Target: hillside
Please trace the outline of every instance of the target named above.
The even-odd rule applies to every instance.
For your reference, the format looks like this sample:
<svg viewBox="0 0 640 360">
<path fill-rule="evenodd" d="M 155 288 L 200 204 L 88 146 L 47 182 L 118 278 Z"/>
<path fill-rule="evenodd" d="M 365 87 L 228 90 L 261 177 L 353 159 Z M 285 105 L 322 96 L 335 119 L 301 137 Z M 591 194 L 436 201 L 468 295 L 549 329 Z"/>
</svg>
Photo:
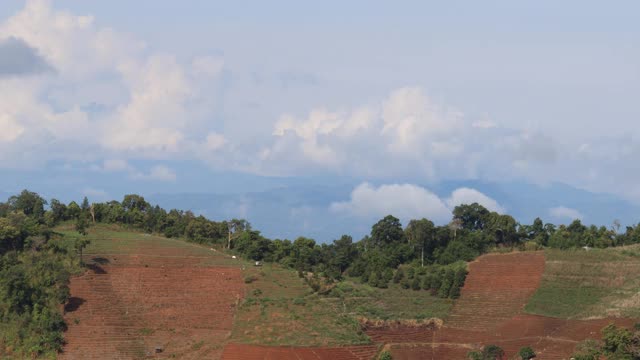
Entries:
<svg viewBox="0 0 640 360">
<path fill-rule="evenodd" d="M 219 250 L 183 241 L 124 229 L 120 226 L 99 224 L 90 228 L 87 237 L 92 241 L 83 254 L 88 271 L 71 279 L 71 299 L 65 307 L 65 319 L 69 326 L 65 336 L 67 343 L 60 359 L 112 359 L 163 358 L 201 359 L 265 359 L 269 358 L 336 359 L 370 359 L 382 348 L 390 349 L 395 359 L 449 359 L 463 357 L 469 351 L 491 343 L 501 346 L 510 356 L 524 346 L 532 346 L 538 353 L 538 359 L 566 359 L 580 341 L 593 336 L 611 321 L 630 326 L 637 315 L 634 301 L 638 284 L 635 275 L 640 263 L 636 247 L 586 251 L 553 250 L 484 255 L 472 262 L 460 298 L 454 302 L 433 296 L 424 291 L 403 290 L 395 283 L 387 289 L 378 289 L 347 279 L 326 295 L 318 295 L 293 271 L 272 263 L 257 267 L 252 263 L 231 257 Z M 445 320 L 442 326 L 411 327 L 409 321 L 386 327 L 361 327 L 358 318 L 397 320 L 425 319 L 431 317 Z M 57 228 L 69 241 L 80 236 L 69 224 Z M 600 320 L 570 320 L 595 317 Z"/>
<path fill-rule="evenodd" d="M 166 238 L 122 230 L 115 226 L 98 225 L 90 229 L 88 237 L 92 241 L 83 256 L 88 270 L 81 276 L 73 278 L 70 286 L 71 298 L 65 308 L 65 319 L 69 327 L 65 335 L 67 342 L 60 359 L 130 359 L 150 356 L 189 359 L 218 358 L 232 330 L 234 311 L 244 296 L 241 263 L 204 247 Z M 76 232 L 66 228 L 61 228 L 68 237 L 78 236 Z"/>
</svg>

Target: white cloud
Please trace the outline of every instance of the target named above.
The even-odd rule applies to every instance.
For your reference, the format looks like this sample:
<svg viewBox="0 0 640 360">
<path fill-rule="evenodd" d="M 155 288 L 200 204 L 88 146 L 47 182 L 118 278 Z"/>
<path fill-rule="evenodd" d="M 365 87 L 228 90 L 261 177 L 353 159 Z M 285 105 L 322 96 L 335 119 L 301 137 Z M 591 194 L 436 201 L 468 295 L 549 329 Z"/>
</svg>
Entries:
<svg viewBox="0 0 640 360">
<path fill-rule="evenodd" d="M 559 220 L 573 220 L 577 219 L 582 220 L 584 217 L 579 211 L 575 209 L 562 206 L 557 207 L 549 209 L 549 214 L 553 217 Z"/>
<path fill-rule="evenodd" d="M 201 142 L 203 133 L 209 125 L 205 120 L 212 114 L 215 94 L 209 91 L 224 66 L 224 61 L 216 56 L 202 56 L 185 63 L 178 62 L 175 56 L 154 54 L 145 49 L 145 45 L 128 35 L 97 25 L 92 16 L 78 15 L 54 9 L 48 0 L 29 0 L 23 9 L 0 24 L 0 39 L 15 39 L 40 57 L 53 71 L 27 77 L 14 76 L 0 79 L 0 157 L 3 167 L 30 161 L 44 162 L 56 159 L 70 160 L 76 158 L 94 160 L 106 153 L 119 154 L 128 158 L 165 158 L 179 156 L 193 156 L 194 144 Z M 97 105 L 100 111 L 86 110 Z"/>
<path fill-rule="evenodd" d="M 210 132 L 207 136 L 205 143 L 205 148 L 209 151 L 215 151 L 223 147 L 228 142 L 224 136 L 220 134 L 214 132 Z"/>
<path fill-rule="evenodd" d="M 497 203 L 497 201 L 474 189 L 468 188 L 462 188 L 456 189 L 446 201 L 448 207 L 452 209 L 456 206 L 464 204 L 468 204 L 477 203 L 483 206 L 489 210 L 500 213 L 505 213 L 505 209 Z"/>
<path fill-rule="evenodd" d="M 162 165 L 158 165 L 152 167 L 148 173 L 136 172 L 132 174 L 132 178 L 138 180 L 149 180 L 171 182 L 175 182 L 177 178 L 176 174 L 173 170 L 166 166 Z"/>
<path fill-rule="evenodd" d="M 424 188 L 413 184 L 392 184 L 375 187 L 368 183 L 362 183 L 353 190 L 349 201 L 332 203 L 329 209 L 334 212 L 343 213 L 366 218 L 381 217 L 390 214 L 398 217 L 405 222 L 412 219 L 425 217 L 439 223 L 445 223 L 451 219 L 453 208 L 458 205 L 477 202 L 491 210 L 500 212 L 504 209 L 494 200 L 474 189 L 462 188 L 454 191 L 449 199 L 443 200 L 435 194 Z"/>
<path fill-rule="evenodd" d="M 394 152 L 403 152 L 414 153 L 421 150 L 424 145 L 428 143 L 428 139 L 453 133 L 460 125 L 461 113 L 456 111 L 440 107 L 424 94 L 421 88 L 414 87 L 408 87 L 393 91 L 382 105 L 382 113 L 383 125 L 381 133 L 390 137 L 388 148 Z"/>
<path fill-rule="evenodd" d="M 377 188 L 367 183 L 363 183 L 356 187 L 351 194 L 351 199 L 347 202 L 338 202 L 331 205 L 330 210 L 337 212 L 344 212 L 361 217 L 378 217 L 392 214 L 406 221 L 407 219 L 425 217 L 439 221 L 445 221 L 451 214 L 448 208 L 438 196 L 423 188 L 412 184 L 399 184 L 383 185 Z"/>
</svg>

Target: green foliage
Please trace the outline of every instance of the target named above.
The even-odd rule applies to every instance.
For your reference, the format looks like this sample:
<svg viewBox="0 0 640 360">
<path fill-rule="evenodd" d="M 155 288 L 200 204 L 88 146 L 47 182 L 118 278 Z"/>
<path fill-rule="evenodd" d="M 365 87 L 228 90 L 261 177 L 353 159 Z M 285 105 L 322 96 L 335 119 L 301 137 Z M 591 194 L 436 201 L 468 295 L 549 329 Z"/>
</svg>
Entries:
<svg viewBox="0 0 640 360">
<path fill-rule="evenodd" d="M 483 358 L 486 360 L 501 360 L 504 358 L 505 354 L 503 349 L 496 345 L 488 345 L 486 346 L 485 346 L 482 352 L 483 354 Z"/>
<path fill-rule="evenodd" d="M 572 357 L 579 360 L 598 360 L 602 356 L 612 360 L 629 360 L 640 359 L 640 330 L 636 327 L 630 329 L 620 328 L 613 324 L 610 324 L 601 330 L 602 340 L 600 343 L 594 340 L 587 340 L 577 345 L 576 350 Z"/>
<path fill-rule="evenodd" d="M 601 351 L 599 345 L 599 343 L 595 340 L 591 339 L 587 339 L 577 344 L 574 354 L 572 356 L 573 359 L 578 360 L 600 360 Z"/>
<path fill-rule="evenodd" d="M 530 347 L 524 347 L 519 350 L 518 355 L 519 356 L 521 360 L 528 360 L 532 359 L 536 357 L 535 351 Z"/>
<path fill-rule="evenodd" d="M 606 354 L 621 354 L 627 351 L 627 349 L 631 343 L 633 336 L 630 330 L 623 328 L 619 328 L 613 324 L 610 324 L 601 330 L 603 343 L 601 347 L 602 351 Z"/>
<path fill-rule="evenodd" d="M 388 351 L 384 351 L 380 353 L 379 360 L 392 360 L 393 358 L 390 352 Z"/>
<path fill-rule="evenodd" d="M 487 345 L 480 351 L 472 351 L 467 354 L 467 359 L 472 360 L 503 360 L 505 355 L 503 349 L 495 345 Z"/>
</svg>

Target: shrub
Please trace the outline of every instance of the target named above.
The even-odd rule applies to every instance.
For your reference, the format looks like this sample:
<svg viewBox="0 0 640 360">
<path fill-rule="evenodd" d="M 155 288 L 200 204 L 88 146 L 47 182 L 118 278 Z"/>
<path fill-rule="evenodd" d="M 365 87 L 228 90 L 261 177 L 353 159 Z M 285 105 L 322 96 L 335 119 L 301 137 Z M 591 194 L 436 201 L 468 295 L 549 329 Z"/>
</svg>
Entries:
<svg viewBox="0 0 640 360">
<path fill-rule="evenodd" d="M 248 284 L 252 283 L 257 280 L 257 277 L 252 275 L 251 275 L 244 277 L 244 283 Z"/>
<path fill-rule="evenodd" d="M 400 285 L 403 289 L 408 289 L 412 286 L 407 278 L 405 278 L 401 280 Z"/>
<path fill-rule="evenodd" d="M 532 359 L 536 357 L 536 355 L 534 351 L 531 347 L 524 347 L 520 349 L 518 353 L 519 357 L 523 360 L 528 360 Z"/>
<path fill-rule="evenodd" d="M 400 283 L 400 282 L 405 276 L 404 272 L 402 268 L 398 268 L 393 277 L 393 282 L 397 284 Z"/>
<path fill-rule="evenodd" d="M 524 244 L 524 250 L 527 251 L 531 251 L 540 250 L 542 247 L 535 241 L 533 241 L 529 240 L 531 241 L 526 241 Z"/>
<path fill-rule="evenodd" d="M 368 284 L 373 287 L 377 287 L 380 281 L 380 277 L 379 273 L 374 271 L 375 272 L 372 272 L 368 279 Z"/>
<path fill-rule="evenodd" d="M 293 304 L 296 305 L 303 306 L 307 303 L 306 302 L 303 298 L 298 298 L 300 297 L 293 299 Z"/>
<path fill-rule="evenodd" d="M 408 267 L 406 273 L 406 277 L 411 280 L 412 279 L 414 278 L 415 271 L 413 267 Z"/>
<path fill-rule="evenodd" d="M 253 296 L 257 297 L 261 295 L 262 294 L 262 290 L 260 289 L 254 289 L 252 293 L 253 295 Z"/>
<path fill-rule="evenodd" d="M 379 359 L 380 360 L 392 360 L 393 358 L 390 352 L 388 351 L 384 351 L 380 354 Z"/>
<path fill-rule="evenodd" d="M 484 359 L 489 360 L 501 360 L 503 359 L 505 354 L 503 349 L 496 345 L 487 345 L 483 350 L 483 355 Z"/>
<path fill-rule="evenodd" d="M 472 360 L 483 360 L 483 355 L 481 351 L 477 351 L 477 350 L 475 351 L 471 351 L 467 353 L 467 359 Z"/>
<path fill-rule="evenodd" d="M 416 277 L 415 276 L 411 283 L 411 288 L 414 290 L 420 290 L 421 288 L 421 282 L 420 278 Z"/>
<path fill-rule="evenodd" d="M 596 360 L 600 359 L 600 350 L 597 341 L 589 339 L 578 343 L 575 349 L 575 353 L 570 357 L 576 360 Z"/>
</svg>

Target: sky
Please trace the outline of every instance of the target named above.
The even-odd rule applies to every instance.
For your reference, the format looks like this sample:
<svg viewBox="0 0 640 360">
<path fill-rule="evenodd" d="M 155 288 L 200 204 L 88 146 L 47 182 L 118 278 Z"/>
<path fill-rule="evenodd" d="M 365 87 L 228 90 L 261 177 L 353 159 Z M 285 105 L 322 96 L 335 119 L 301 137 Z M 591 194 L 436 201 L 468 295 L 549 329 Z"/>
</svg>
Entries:
<svg viewBox="0 0 640 360">
<path fill-rule="evenodd" d="M 297 1 L 192 1 L 2 0 L 0 14 L 0 189 L 9 193 L 28 187 L 59 198 L 75 198 L 86 195 L 99 200 L 121 197 L 123 193 L 242 193 L 272 189 L 298 182 L 351 187 L 346 197 L 329 203 L 327 211 L 357 215 L 364 211 L 383 214 L 391 197 L 408 216 L 440 216 L 454 204 L 455 191 L 503 211 L 510 211 L 479 189 L 461 187 L 448 194 L 434 194 L 436 185 L 451 180 L 545 185 L 559 183 L 593 193 L 611 195 L 634 204 L 640 203 L 640 137 L 638 96 L 640 92 L 639 3 L 630 0 L 611 3 L 592 1 L 447 1 L 326 1 L 309 4 Z M 587 210 L 557 204 L 547 212 L 559 218 L 576 217 Z"/>
</svg>

